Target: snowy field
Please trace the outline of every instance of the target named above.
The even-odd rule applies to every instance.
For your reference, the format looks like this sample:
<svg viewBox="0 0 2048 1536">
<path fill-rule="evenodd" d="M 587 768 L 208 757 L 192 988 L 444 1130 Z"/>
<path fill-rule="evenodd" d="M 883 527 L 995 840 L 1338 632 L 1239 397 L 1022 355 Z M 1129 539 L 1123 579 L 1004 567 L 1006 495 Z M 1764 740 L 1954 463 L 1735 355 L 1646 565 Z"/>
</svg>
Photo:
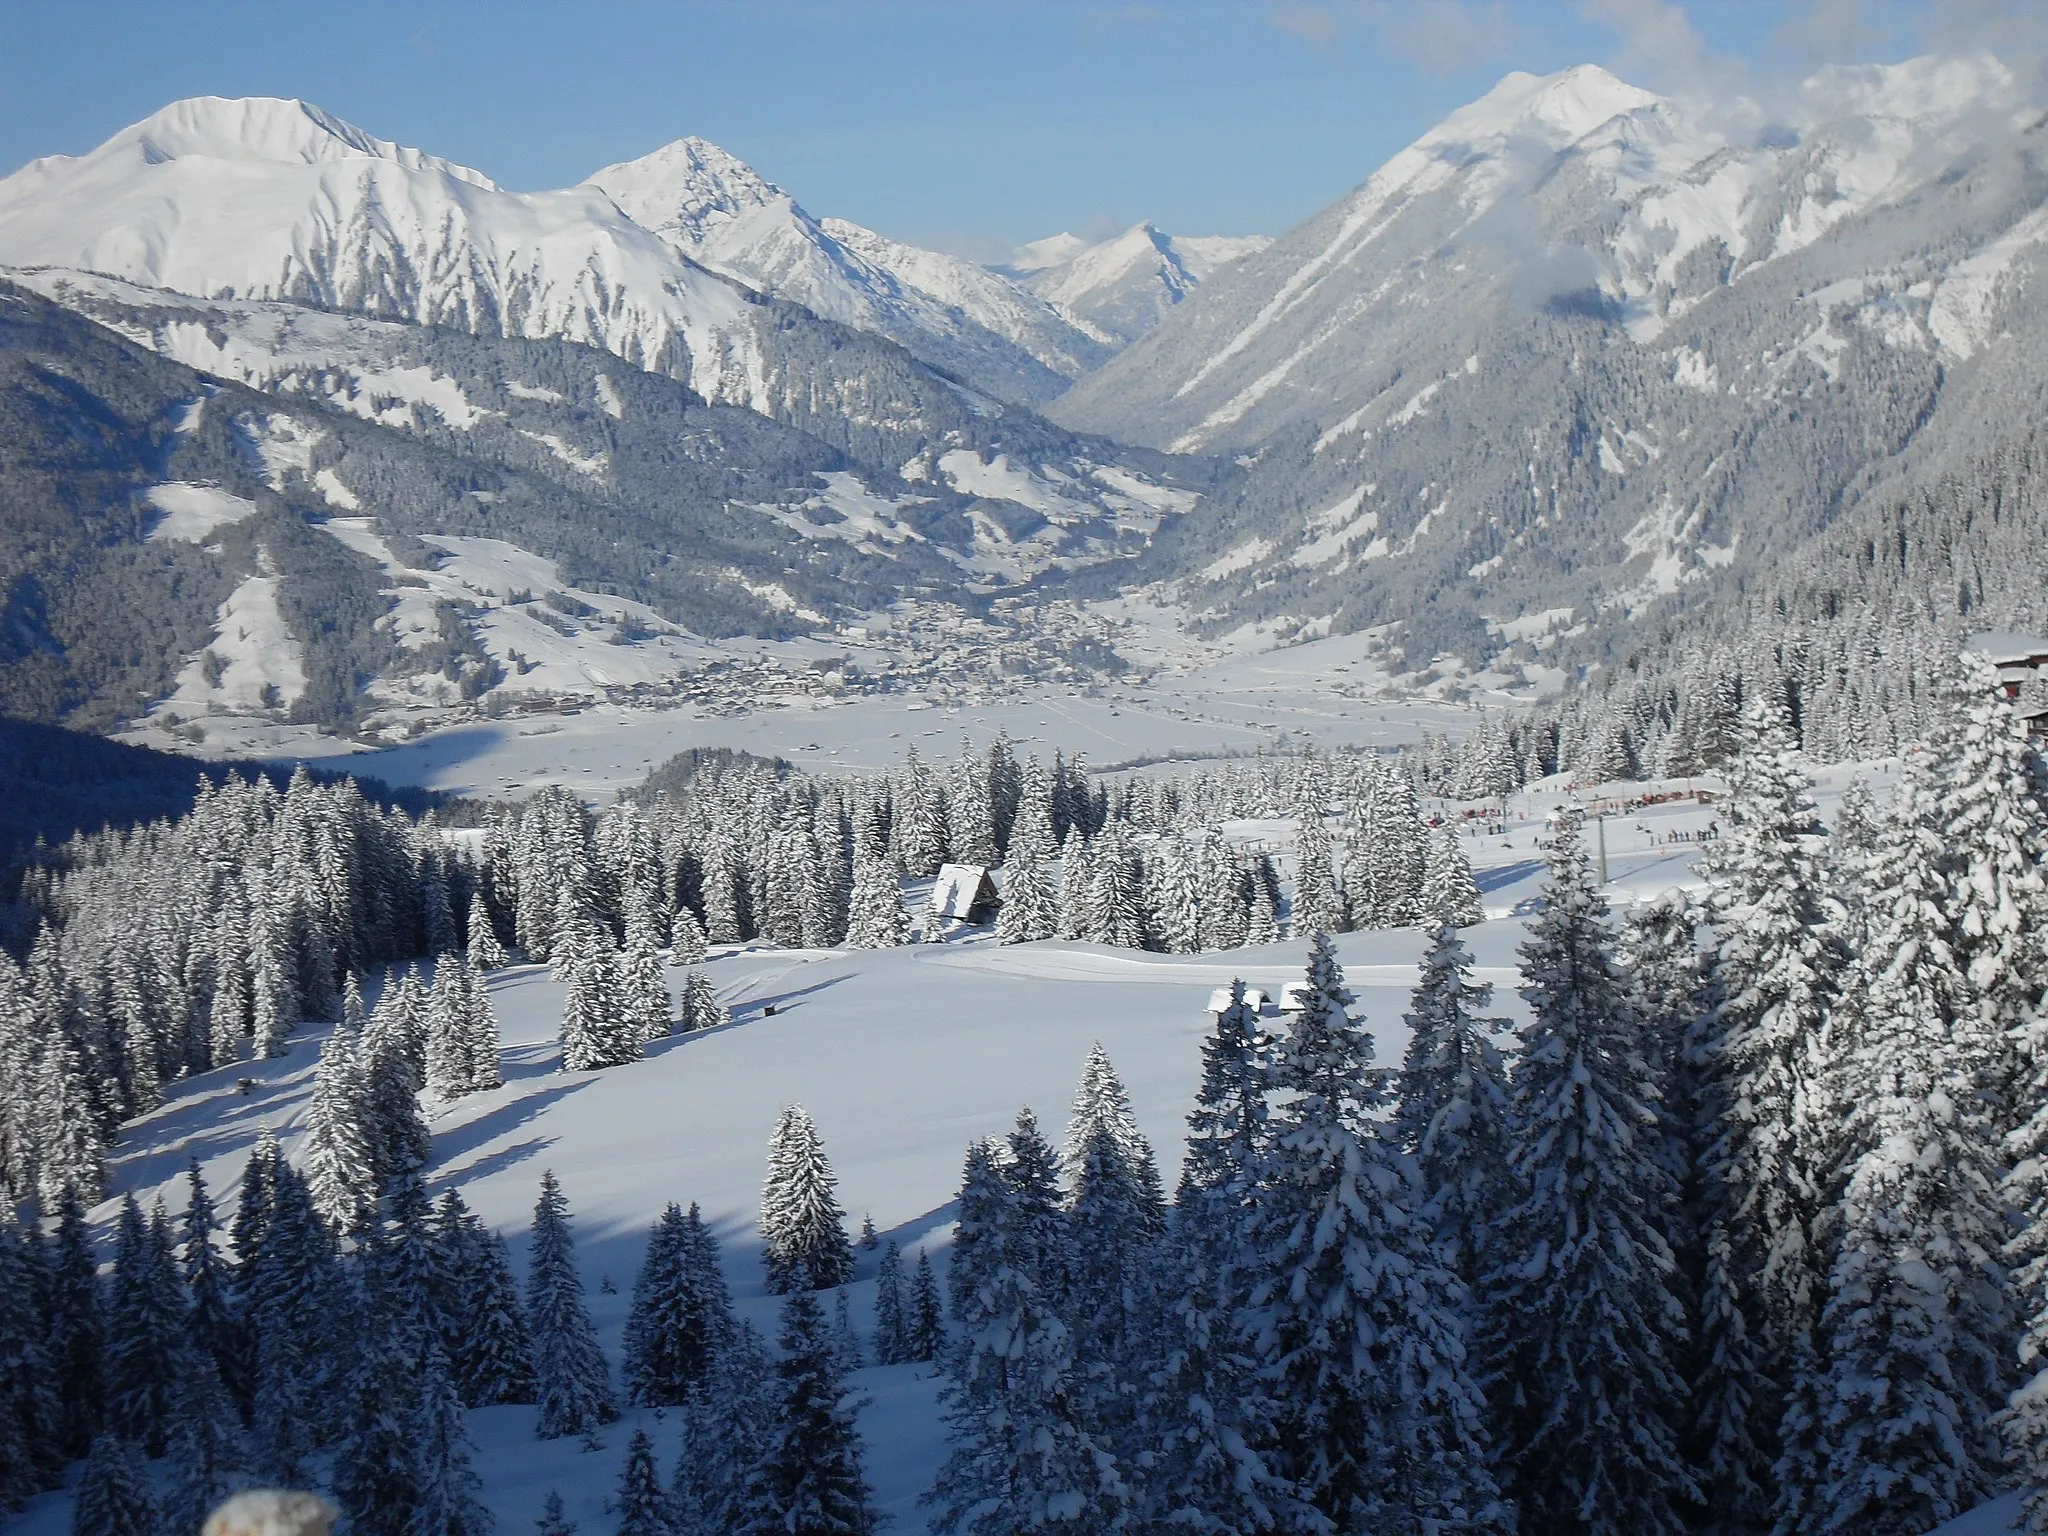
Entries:
<svg viewBox="0 0 2048 1536">
<path fill-rule="evenodd" d="M 880 1233 L 942 1261 L 967 1142 L 1005 1131 L 1028 1104 L 1057 1143 L 1087 1051 L 1101 1040 L 1123 1078 L 1170 1187 L 1177 1175 L 1184 1117 L 1194 1101 L 1209 993 L 1238 975 L 1273 992 L 1300 975 L 1304 951 L 1294 943 L 1186 959 L 1058 942 L 1004 948 L 976 935 L 950 944 L 876 952 L 720 950 L 706 968 L 735 1019 L 729 1028 L 657 1042 L 642 1062 L 594 1073 L 564 1074 L 557 1039 L 564 993 L 539 966 L 495 972 L 490 990 L 503 1028 L 506 1086 L 462 1099 L 432 1120 L 431 1193 L 457 1186 L 482 1218 L 509 1236 L 519 1266 L 541 1171 L 554 1168 L 572 1205 L 581 1267 L 601 1335 L 616 1367 L 626 1305 L 648 1229 L 667 1201 L 699 1202 L 724 1247 L 727 1274 L 742 1312 L 773 1337 L 776 1301 L 763 1292 L 755 1229 L 768 1137 L 781 1104 L 803 1103 L 824 1136 L 851 1224 L 870 1213 Z M 164 1108 L 125 1127 L 111 1169 L 114 1198 L 93 1214 L 107 1232 L 123 1193 L 182 1209 L 184 1169 L 197 1157 L 223 1207 L 231 1210 L 243 1164 L 262 1129 L 273 1129 L 290 1155 L 303 1129 L 322 1027 L 304 1026 L 284 1058 L 225 1069 L 182 1083 Z M 479 1470 L 503 1532 L 528 1530 L 552 1487 L 591 1536 L 609 1527 L 602 1509 L 638 1417 L 673 1449 L 673 1427 L 639 1414 L 604 1432 L 602 1453 L 532 1438 L 532 1409 L 499 1407 L 473 1414 Z M 903 1533 L 926 1528 L 915 1502 L 943 1456 L 929 1366 L 869 1368 L 857 1380 L 871 1400 L 862 1417 L 878 1501 Z M 1337 945 L 1384 1065 L 1398 1065 L 1422 936 L 1406 932 L 1344 935 Z M 1513 967 L 1521 922 L 1490 922 L 1469 935 L 1480 977 L 1501 987 L 1500 1013 L 1519 1018 Z M 25 1536 L 56 1536 L 68 1527 L 68 1499 L 44 1496 L 11 1528 Z M 864 1251 L 851 1302 L 861 1327 L 871 1321 L 875 1256 Z"/>
</svg>

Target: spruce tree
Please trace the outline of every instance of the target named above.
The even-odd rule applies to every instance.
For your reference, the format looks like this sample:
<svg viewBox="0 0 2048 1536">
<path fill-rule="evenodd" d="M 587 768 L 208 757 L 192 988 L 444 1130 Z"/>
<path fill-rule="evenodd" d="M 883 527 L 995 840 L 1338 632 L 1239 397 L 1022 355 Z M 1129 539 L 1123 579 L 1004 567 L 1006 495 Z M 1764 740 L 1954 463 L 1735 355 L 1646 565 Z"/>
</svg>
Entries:
<svg viewBox="0 0 2048 1536">
<path fill-rule="evenodd" d="M 1675 1193 L 1657 1153 L 1657 1085 L 1641 1047 L 1641 1024 L 1613 959 L 1606 910 L 1580 846 L 1578 818 L 1568 814 L 1550 844 L 1544 907 L 1520 953 L 1533 1020 L 1525 1027 L 1508 1110 L 1509 1157 L 1518 1192 L 1489 1247 L 1482 1357 L 1496 1363 L 1491 1392 L 1508 1486 L 1529 1528 L 1647 1536 L 1683 1530 L 1677 1504 L 1697 1493 L 1677 1448 L 1684 1389 L 1670 1358 L 1686 1337 L 1685 1312 L 1671 1290 L 1672 1256 L 1662 1225 Z"/>
<path fill-rule="evenodd" d="M 1702 1173 L 1704 1271 L 1701 1282 L 1700 1363 L 1693 1376 L 1703 1502 L 1738 1528 L 1767 1522 L 1787 1396 L 1804 1361 L 1812 1359 L 1826 1266 L 1812 1234 L 1834 1157 L 1833 1129 L 1816 1113 L 1830 1049 L 1826 1024 L 1842 962 L 1822 899 L 1825 883 L 1815 846 L 1820 825 L 1784 711 L 1760 703 L 1745 716 L 1742 753 L 1731 772 L 1726 814 L 1730 830 L 1703 861 L 1710 883 L 1708 908 L 1717 943 L 1711 980 L 1718 1002 L 1700 1049 L 1702 1094 L 1718 1111 L 1718 1133 Z"/>
<path fill-rule="evenodd" d="M 769 1166 L 763 1192 L 761 1226 L 769 1290 L 774 1293 L 833 1288 L 852 1278 L 854 1258 L 836 1195 L 836 1179 L 812 1122 L 800 1106 L 786 1106 L 770 1143 Z"/>
<path fill-rule="evenodd" d="M 899 876 L 892 858 L 886 852 L 859 850 L 856 854 L 846 945 L 854 949 L 877 949 L 901 946 L 909 941 L 911 923 L 903 906 Z"/>
<path fill-rule="evenodd" d="M 668 1502 L 655 1469 L 652 1444 L 645 1430 L 637 1427 L 630 1441 L 615 1502 L 617 1513 L 617 1536 L 670 1536 Z"/>
<path fill-rule="evenodd" d="M 1478 1280 L 1479 1260 L 1491 1227 L 1513 1191 L 1507 1173 L 1507 1075 L 1490 1034 L 1506 1022 L 1480 1015 L 1492 1002 L 1492 987 L 1471 981 L 1471 962 L 1454 923 L 1446 917 L 1435 930 L 1407 1016 L 1410 1039 L 1398 1085 L 1399 1099 L 1392 1126 L 1402 1149 L 1415 1159 L 1425 1210 L 1446 1261 L 1469 1289 Z"/>
<path fill-rule="evenodd" d="M 245 1314 L 255 1345 L 252 1423 L 262 1472 L 280 1486 L 300 1485 L 307 1474 L 307 1458 L 326 1440 L 346 1402 L 346 1359 L 341 1349 L 345 1279 L 338 1266 L 332 1235 L 316 1214 L 304 1179 L 279 1157 L 269 1169 L 269 1214 L 247 1283 Z"/>
<path fill-rule="evenodd" d="M 61 1445 L 61 1403 L 44 1332 L 33 1301 L 37 1288 L 36 1263 L 8 1208 L 0 1205 L 0 1509 L 17 1509 L 23 1500 L 53 1484 L 65 1461 Z"/>
<path fill-rule="evenodd" d="M 636 934 L 618 955 L 619 1005 L 623 1014 L 622 1030 L 637 1035 L 639 1042 L 649 1042 L 671 1033 L 673 1007 L 658 952 L 648 937 Z"/>
<path fill-rule="evenodd" d="M 238 1402 L 247 1389 L 247 1355 L 244 1336 L 231 1299 L 231 1275 L 212 1239 L 216 1224 L 214 1207 L 196 1158 L 188 1170 L 188 1201 L 183 1224 L 181 1261 L 188 1299 L 188 1335 L 191 1345 L 210 1359 L 220 1380 Z"/>
<path fill-rule="evenodd" d="M 145 1219 L 132 1194 L 124 1200 L 119 1220 L 116 1253 L 107 1310 L 104 1361 L 107 1424 L 118 1437 L 138 1443 L 151 1456 L 161 1455 L 168 1439 L 187 1320 L 184 1291 L 165 1229 Z"/>
<path fill-rule="evenodd" d="M 372 1337 L 347 1392 L 347 1424 L 334 1456 L 331 1487 L 352 1532 L 365 1536 L 405 1536 L 424 1511 L 423 1466 L 415 1447 L 421 1386 L 414 1370 L 389 1338 Z"/>
<path fill-rule="evenodd" d="M 878 1265 L 874 1321 L 874 1354 L 877 1365 L 895 1365 L 910 1360 L 908 1304 L 899 1244 L 892 1238 L 884 1245 Z"/>
<path fill-rule="evenodd" d="M 73 1536 L 159 1536 L 160 1514 L 146 1467 L 132 1443 L 109 1434 L 96 1439 L 81 1471 L 71 1525 Z"/>
<path fill-rule="evenodd" d="M 934 1510 L 933 1529 L 976 1536 L 1031 1530 L 1107 1533 L 1126 1528 L 1131 1495 L 1113 1455 L 1087 1429 L 1078 1396 L 1071 1334 L 1047 1303 L 1014 1252 L 1015 1235 L 999 1180 L 984 1198 L 975 1200 L 987 1224 L 974 1247 L 980 1278 L 964 1306 L 955 1300 L 965 1333 L 948 1353 L 948 1381 L 940 1399 L 952 1449 L 923 1503 Z M 961 1208 L 964 1217 L 971 1203 L 963 1186 Z M 967 1176 L 978 1176 L 972 1157 Z"/>
<path fill-rule="evenodd" d="M 1921 765 L 1908 758 L 1871 862 L 1871 877 L 1887 897 L 1845 989 L 1844 1010 L 1853 1020 L 1849 1059 L 1835 1068 L 1851 1162 L 1829 1225 L 1837 1241 L 1821 1328 L 1826 1347 L 1811 1485 L 1780 1501 L 1826 1528 L 1899 1536 L 1929 1530 L 1986 1499 L 1999 1482 L 2004 1457 L 1995 1425 L 2006 1394 L 2011 1320 L 1998 1248 L 2005 1238 L 1996 1141 L 1987 1112 L 1999 1067 L 1968 1050 L 1970 990 L 1951 945 L 1944 860 L 1948 819 Z M 1781 1476 L 1807 1473 L 1793 1464 Z"/>
<path fill-rule="evenodd" d="M 1013 845 L 1005 869 L 1003 900 L 996 924 L 996 941 L 1006 944 L 1025 943 L 1055 937 L 1059 928 L 1059 913 L 1049 869 L 1042 857 Z"/>
<path fill-rule="evenodd" d="M 671 965 L 681 968 L 700 965 L 706 957 L 708 945 L 703 926 L 693 911 L 686 905 L 678 905 L 671 923 Z"/>
<path fill-rule="evenodd" d="M 1448 824 L 1438 830 L 1428 843 L 1429 857 L 1428 870 L 1420 901 L 1422 921 L 1427 925 L 1446 924 L 1458 929 L 1485 921 L 1484 909 L 1466 849 L 1455 828 Z"/>
<path fill-rule="evenodd" d="M 685 1028 L 691 1032 L 724 1027 L 732 1022 L 730 1012 L 719 999 L 715 986 L 703 971 L 692 971 L 686 980 L 682 1013 Z"/>
<path fill-rule="evenodd" d="M 1992 1122 L 2002 1134 L 2024 1123 L 2032 1107 L 2024 1101 L 2029 1076 L 2048 1061 L 2048 1027 L 2040 1005 L 2048 983 L 2048 877 L 2041 864 L 2048 851 L 2048 770 L 1987 660 L 1968 652 L 1948 686 L 1951 716 L 1938 769 L 1943 862 L 1952 867 L 1944 909 L 1970 995 L 1954 1032 L 1990 1072 L 1983 1086 L 1996 1096 Z"/>
<path fill-rule="evenodd" d="M 671 1202 L 652 1231 L 646 1257 L 635 1284 L 626 1328 L 622 1374 L 629 1401 L 654 1406 L 671 1406 L 683 1403 L 707 1378 L 713 1358 L 729 1341 L 734 1325 L 730 1299 L 719 1266 L 716 1241 L 694 1203 L 687 1216 Z"/>
<path fill-rule="evenodd" d="M 106 1311 L 89 1234 L 76 1196 L 68 1192 L 62 1205 L 50 1261 L 49 1304 L 45 1311 L 46 1351 L 54 1366 L 61 1402 L 61 1445 L 67 1458 L 86 1454 L 102 1426 L 106 1407 L 101 1355 L 105 1347 Z"/>
<path fill-rule="evenodd" d="M 703 1391 L 681 1408 L 681 1445 L 670 1499 L 678 1536 L 724 1536 L 753 1529 L 760 1506 L 755 1496 L 754 1477 L 773 1443 L 778 1416 L 773 1359 L 752 1325 L 741 1324 L 729 1347 L 716 1357 Z"/>
<path fill-rule="evenodd" d="M 412 1436 L 417 1472 L 417 1506 L 407 1536 L 489 1536 L 495 1522 L 481 1500 L 482 1486 L 472 1464 L 473 1449 L 463 1404 L 437 1340 L 429 1338 L 419 1364 L 416 1402 L 413 1406 Z"/>
<path fill-rule="evenodd" d="M 446 1330 L 441 1341 L 456 1388 L 465 1405 L 471 1408 L 534 1401 L 533 1347 L 503 1239 L 470 1213 L 456 1191 L 444 1194 L 435 1211 L 435 1243 L 444 1256 L 442 1273 L 449 1292 L 439 1310 Z"/>
<path fill-rule="evenodd" d="M 250 1453 L 238 1411 L 211 1357 L 196 1346 L 184 1352 L 168 1447 L 170 1473 L 164 1511 L 164 1530 L 186 1533 L 200 1528 L 209 1513 L 249 1475 Z"/>
<path fill-rule="evenodd" d="M 562 1064 L 569 1071 L 599 1070 L 641 1058 L 642 1042 L 638 1027 L 626 1015 L 621 995 L 619 958 L 609 940 L 589 924 L 589 933 L 569 950 L 558 945 L 557 959 L 564 970 L 567 990 L 562 1029 Z"/>
<path fill-rule="evenodd" d="M 920 1248 L 917 1264 L 912 1274 L 907 1339 L 907 1360 L 919 1362 L 933 1361 L 945 1347 L 946 1335 L 939 1288 L 928 1254 Z"/>
<path fill-rule="evenodd" d="M 363 1084 L 362 1114 L 379 1192 L 404 1173 L 425 1165 L 432 1141 L 418 1102 L 424 1064 L 424 1034 L 427 999 L 415 972 L 388 983 L 364 1033 L 359 1059 Z"/>
<path fill-rule="evenodd" d="M 544 1500 L 543 1511 L 536 1524 L 536 1536 L 576 1536 L 578 1528 L 574 1522 L 567 1519 L 561 1497 L 558 1491 L 551 1489 Z"/>
<path fill-rule="evenodd" d="M 1386 1099 L 1382 1076 L 1371 1067 L 1372 1037 L 1348 1016 L 1350 1000 L 1328 934 L 1312 939 L 1300 1010 L 1274 1049 L 1271 1079 L 1275 1093 L 1252 1245 L 1256 1264 L 1247 1317 L 1265 1391 L 1274 1405 L 1269 1464 L 1296 1497 L 1341 1530 L 1366 1530 L 1446 1520 L 1480 1529 L 1501 1528 L 1507 1519 L 1481 1449 L 1481 1402 L 1464 1360 L 1463 1287 L 1438 1260 L 1393 1146 L 1376 1116 Z"/>
<path fill-rule="evenodd" d="M 815 1294 L 797 1290 L 783 1303 L 780 1342 L 782 1356 L 776 1367 L 779 1404 L 776 1427 L 750 1489 L 757 1519 L 768 1528 L 798 1536 L 864 1536 L 878 1525 L 863 1467 L 863 1449 L 854 1420 L 855 1404 L 848 1401 L 832 1335 Z"/>
<path fill-rule="evenodd" d="M 509 964 L 509 956 L 498 935 L 483 893 L 480 889 L 473 894 L 468 915 L 466 952 L 469 963 L 479 971 L 499 969 Z"/>
<path fill-rule="evenodd" d="M 539 1409 L 537 1432 L 542 1439 L 582 1434 L 617 1418 L 607 1366 L 585 1305 L 569 1227 L 567 1202 L 550 1169 L 544 1173 L 534 1221 L 526 1295 L 526 1312 L 532 1338 L 535 1387 Z"/>
<path fill-rule="evenodd" d="M 1189 1129 L 1170 1248 L 1164 1250 L 1148 1301 L 1152 1361 L 1144 1383 L 1143 1425 L 1148 1465 L 1141 1492 L 1141 1521 L 1149 1528 L 1200 1531 L 1213 1536 L 1275 1529 L 1282 1512 L 1299 1517 L 1256 1447 L 1271 1441 L 1271 1413 L 1239 1334 L 1246 1303 L 1252 1208 L 1264 1153 L 1269 1042 L 1246 999 L 1244 983 L 1237 979 L 1204 1047 L 1204 1073 Z"/>
<path fill-rule="evenodd" d="M 358 1065 L 354 1044 L 342 1029 L 335 1029 L 324 1041 L 316 1074 L 303 1153 L 305 1171 L 316 1209 L 333 1230 L 344 1235 L 357 1233 L 368 1219 L 378 1189 L 372 1138 L 366 1126 L 367 1089 Z"/>
</svg>

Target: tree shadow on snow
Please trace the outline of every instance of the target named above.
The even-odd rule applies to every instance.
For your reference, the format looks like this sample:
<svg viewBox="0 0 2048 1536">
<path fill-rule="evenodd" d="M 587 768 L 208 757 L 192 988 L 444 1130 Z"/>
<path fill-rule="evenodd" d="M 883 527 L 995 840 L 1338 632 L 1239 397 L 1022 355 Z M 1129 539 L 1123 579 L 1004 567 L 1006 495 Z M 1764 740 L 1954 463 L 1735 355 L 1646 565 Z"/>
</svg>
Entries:
<svg viewBox="0 0 2048 1536">
<path fill-rule="evenodd" d="M 543 1110 L 594 1082 L 594 1076 L 580 1076 L 578 1080 L 563 1082 L 542 1091 L 525 1095 L 499 1106 L 470 1121 L 433 1134 L 433 1159 L 439 1170 L 435 1176 L 443 1181 L 453 1176 L 453 1166 L 466 1155 L 474 1153 L 494 1139 L 534 1119 Z M 549 1138 L 523 1144 L 527 1156 L 535 1149 L 552 1143 Z M 462 1169 L 459 1176 L 465 1180 L 481 1176 L 482 1167 Z M 503 1149 L 485 1161 L 495 1161 L 518 1149 Z"/>
<path fill-rule="evenodd" d="M 434 1196 L 490 1176 L 531 1159 L 556 1144 L 556 1138 L 537 1137 L 495 1151 L 471 1164 L 459 1168 L 445 1167 L 438 1171 L 429 1182 L 429 1194 Z"/>
<path fill-rule="evenodd" d="M 1504 888 L 1535 874 L 1544 868 L 1543 860 L 1526 860 L 1475 873 L 1475 882 L 1481 893 L 1490 893 Z"/>
</svg>

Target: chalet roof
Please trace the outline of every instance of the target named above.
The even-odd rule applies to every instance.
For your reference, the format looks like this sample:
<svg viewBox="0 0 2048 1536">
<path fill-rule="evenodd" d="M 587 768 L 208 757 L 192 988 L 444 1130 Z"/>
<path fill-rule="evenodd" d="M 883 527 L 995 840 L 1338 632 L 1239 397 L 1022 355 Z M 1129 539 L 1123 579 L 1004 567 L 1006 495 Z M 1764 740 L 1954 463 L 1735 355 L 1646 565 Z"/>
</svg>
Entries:
<svg viewBox="0 0 2048 1536">
<path fill-rule="evenodd" d="M 1212 989 L 1208 1003 L 1208 1012 L 1219 1015 L 1230 1007 L 1230 987 Z M 1269 1000 L 1266 992 L 1262 988 L 1246 987 L 1245 1000 L 1255 1013 L 1263 1012 Z"/>
<path fill-rule="evenodd" d="M 1994 666 L 2048 665 L 2048 638 L 2012 632 L 1979 632 L 1968 637 L 1968 647 L 1981 655 Z"/>
<path fill-rule="evenodd" d="M 946 918 L 969 920 L 976 907 L 996 896 L 998 891 L 987 867 L 953 864 L 942 865 L 935 882 L 930 900 L 931 909 Z"/>
</svg>

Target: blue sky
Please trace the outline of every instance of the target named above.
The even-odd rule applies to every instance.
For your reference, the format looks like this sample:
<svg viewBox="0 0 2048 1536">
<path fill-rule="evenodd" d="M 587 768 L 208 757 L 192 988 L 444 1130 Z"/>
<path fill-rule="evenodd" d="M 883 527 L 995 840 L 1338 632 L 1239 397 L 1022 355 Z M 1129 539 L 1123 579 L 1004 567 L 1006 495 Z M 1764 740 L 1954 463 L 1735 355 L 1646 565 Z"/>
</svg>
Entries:
<svg viewBox="0 0 2048 1536">
<path fill-rule="evenodd" d="M 689 133 L 735 151 L 818 213 L 848 217 L 900 238 L 979 254 L 1063 228 L 1101 235 L 1145 217 L 1183 233 L 1279 233 L 1357 184 L 1385 157 L 1513 67 L 1544 72 L 1592 59 L 1654 89 L 1764 84 L 1818 64 L 1902 57 L 1926 47 L 1988 41 L 2017 54 L 2033 46 L 2034 0 L 1388 0 L 1160 0 L 1126 4 L 1035 0 L 746 0 L 412 3 L 0 1 L 0 172 L 46 153 L 78 153 L 170 100 L 195 94 L 304 96 L 374 132 L 474 166 L 515 189 L 560 185 Z"/>
</svg>

